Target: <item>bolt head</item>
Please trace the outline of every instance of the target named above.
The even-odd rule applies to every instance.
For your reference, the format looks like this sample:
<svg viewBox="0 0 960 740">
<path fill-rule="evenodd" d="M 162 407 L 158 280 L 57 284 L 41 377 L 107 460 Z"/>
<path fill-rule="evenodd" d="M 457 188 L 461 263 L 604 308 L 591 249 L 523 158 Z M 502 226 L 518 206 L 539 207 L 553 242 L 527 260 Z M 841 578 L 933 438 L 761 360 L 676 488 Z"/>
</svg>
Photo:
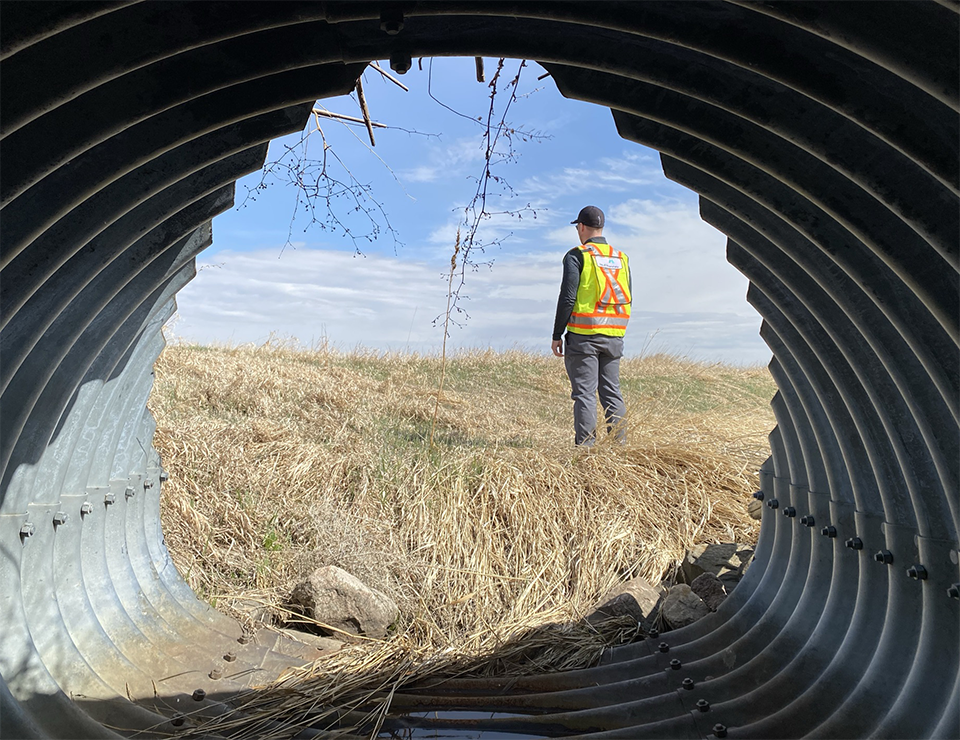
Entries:
<svg viewBox="0 0 960 740">
<path fill-rule="evenodd" d="M 661 642 L 658 646 L 658 650 L 663 653 L 665 653 L 669 651 L 669 645 L 665 642 Z"/>
<path fill-rule="evenodd" d="M 671 669 L 675 670 L 679 670 L 681 668 L 682 664 L 680 660 L 678 659 L 673 659 L 670 661 L 670 665 Z"/>
<path fill-rule="evenodd" d="M 769 499 L 771 500 L 767 501 L 767 506 L 772 509 L 777 509 L 779 505 L 779 503 L 777 499 Z"/>
<path fill-rule="evenodd" d="M 857 537 L 853 537 L 846 540 L 845 545 L 848 548 L 856 550 L 863 550 L 863 543 L 861 539 Z"/>
<path fill-rule="evenodd" d="M 757 491 L 752 494 L 754 499 L 758 500 L 759 501 L 763 501 L 764 499 L 764 495 L 763 491 Z"/>
<path fill-rule="evenodd" d="M 127 487 L 125 490 L 125 497 L 128 499 L 133 497 L 136 493 L 133 487 Z"/>
<path fill-rule="evenodd" d="M 406 74 L 412 66 L 412 61 L 410 53 L 399 51 L 394 51 L 390 57 L 390 65 L 391 69 L 401 75 Z"/>
<path fill-rule="evenodd" d="M 149 480 L 144 480 L 143 485 L 144 490 L 148 490 L 153 489 L 154 485 L 153 481 Z"/>
<path fill-rule="evenodd" d="M 649 637 L 651 638 L 655 638 L 659 637 L 659 630 L 655 629 L 653 629 L 649 631 Z"/>
<path fill-rule="evenodd" d="M 696 703 L 697 708 L 702 712 L 706 712 L 710 710 L 710 705 L 708 701 L 704 699 L 699 699 Z"/>
<path fill-rule="evenodd" d="M 237 638 L 237 642 L 240 644 L 244 645 L 249 643 L 250 642 L 250 638 L 247 634 L 242 634 L 241 636 Z"/>
<path fill-rule="evenodd" d="M 874 556 L 874 558 L 877 562 L 885 564 L 892 564 L 894 561 L 893 554 L 888 550 L 882 550 L 877 552 Z"/>
<path fill-rule="evenodd" d="M 835 538 L 837 535 L 837 531 L 835 527 L 830 525 L 823 527 L 820 532 L 822 536 L 826 536 L 830 538 Z"/>
<path fill-rule="evenodd" d="M 55 527 L 63 525 L 68 521 L 68 515 L 64 512 L 57 512 L 53 518 L 53 523 Z"/>
<path fill-rule="evenodd" d="M 182 726 L 185 722 L 185 717 L 180 713 L 174 715 L 171 719 L 171 724 L 176 727 Z"/>
<path fill-rule="evenodd" d="M 784 516 L 792 518 L 796 516 L 796 509 L 793 507 L 785 507 L 782 512 Z"/>
<path fill-rule="evenodd" d="M 389 35 L 397 35 L 402 29 L 404 25 L 403 14 L 400 10 L 393 9 L 383 11 L 380 16 L 380 29 Z"/>
<path fill-rule="evenodd" d="M 169 475 L 168 471 L 164 470 L 161 470 L 158 477 L 159 477 L 160 482 L 165 482 L 169 480 Z"/>
<path fill-rule="evenodd" d="M 713 734 L 718 738 L 725 738 L 727 735 L 727 729 L 725 725 L 718 723 L 713 726 Z"/>
<path fill-rule="evenodd" d="M 23 538 L 29 538 L 35 534 L 35 524 L 28 522 L 22 525 L 20 529 L 20 536 Z"/>
<path fill-rule="evenodd" d="M 928 576 L 924 566 L 917 564 L 907 569 L 907 575 L 911 578 L 917 580 L 926 580 Z"/>
<path fill-rule="evenodd" d="M 806 515 L 800 519 L 801 523 L 805 526 L 812 527 L 815 525 L 815 518 L 811 515 Z"/>
<path fill-rule="evenodd" d="M 681 684 L 684 689 L 688 690 L 692 690 L 695 686 L 694 680 L 690 678 L 684 678 Z"/>
<path fill-rule="evenodd" d="M 206 696 L 206 692 L 202 689 L 197 689 L 193 692 L 192 697 L 194 701 L 203 701 Z"/>
<path fill-rule="evenodd" d="M 115 494 L 111 493 L 107 493 L 104 497 L 104 501 L 105 505 L 111 505 L 115 503 L 116 499 Z"/>
<path fill-rule="evenodd" d="M 236 654 L 230 652 L 223 655 L 223 659 L 227 662 L 234 662 L 236 659 Z"/>
<path fill-rule="evenodd" d="M 954 583 L 947 589 L 947 593 L 949 597 L 956 599 L 960 599 L 960 583 Z"/>
<path fill-rule="evenodd" d="M 212 680 L 218 680 L 222 678 L 222 670 L 218 668 L 213 668 L 208 675 Z"/>
<path fill-rule="evenodd" d="M 85 502 L 81 505 L 80 512 L 82 517 L 93 512 L 93 505 L 89 502 Z"/>
</svg>

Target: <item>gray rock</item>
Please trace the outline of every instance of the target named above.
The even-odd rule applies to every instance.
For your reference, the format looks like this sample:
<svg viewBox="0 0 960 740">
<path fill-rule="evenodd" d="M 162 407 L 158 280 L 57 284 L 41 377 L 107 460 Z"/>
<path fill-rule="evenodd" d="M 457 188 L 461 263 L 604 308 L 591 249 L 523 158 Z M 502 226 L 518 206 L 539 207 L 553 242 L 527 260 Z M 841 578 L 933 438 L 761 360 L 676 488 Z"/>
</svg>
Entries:
<svg viewBox="0 0 960 740">
<path fill-rule="evenodd" d="M 702 600 L 687 584 L 679 584 L 669 589 L 662 605 L 660 614 L 664 621 L 670 628 L 677 629 L 691 624 L 710 613 L 710 609 Z"/>
<path fill-rule="evenodd" d="M 398 606 L 386 595 L 365 585 L 352 575 L 335 566 L 324 566 L 313 571 L 308 578 L 295 586 L 289 599 L 291 605 L 306 616 L 319 623 L 321 631 L 330 632 L 337 636 L 338 631 L 378 638 L 386 635 L 388 627 L 395 622 L 399 614 Z"/>
<path fill-rule="evenodd" d="M 616 587 L 603 596 L 597 609 L 587 616 L 586 620 L 591 623 L 595 623 L 611 617 L 630 616 L 640 622 L 651 618 L 662 596 L 662 592 L 655 588 L 642 578 L 637 577 Z"/>
<path fill-rule="evenodd" d="M 744 550 L 743 546 L 733 543 L 721 543 L 723 544 L 696 545 L 688 552 L 681 566 L 681 580 L 685 583 L 689 584 L 700 575 L 706 572 L 719 577 L 731 572 L 739 576 L 740 559 L 737 555 L 738 551 Z"/>
<path fill-rule="evenodd" d="M 704 573 L 694 579 L 690 586 L 691 590 L 698 595 L 711 611 L 715 611 L 727 596 L 723 582 L 716 576 L 711 573 Z"/>
</svg>

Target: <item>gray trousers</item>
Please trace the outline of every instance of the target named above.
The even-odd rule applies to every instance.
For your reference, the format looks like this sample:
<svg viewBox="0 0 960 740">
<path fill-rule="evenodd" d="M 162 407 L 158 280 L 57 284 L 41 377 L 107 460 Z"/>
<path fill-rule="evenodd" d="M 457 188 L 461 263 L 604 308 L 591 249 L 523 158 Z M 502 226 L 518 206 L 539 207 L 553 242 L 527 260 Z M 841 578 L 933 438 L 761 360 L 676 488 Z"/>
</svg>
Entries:
<svg viewBox="0 0 960 740">
<path fill-rule="evenodd" d="M 615 430 L 617 441 L 623 443 L 627 437 L 624 425 L 625 406 L 619 387 L 619 365 L 623 348 L 623 338 L 600 335 L 585 335 L 567 332 L 565 336 L 564 359 L 572 390 L 571 397 L 574 403 L 575 444 L 590 446 L 595 440 L 597 417 L 596 397 L 598 393 L 609 431 Z"/>
</svg>

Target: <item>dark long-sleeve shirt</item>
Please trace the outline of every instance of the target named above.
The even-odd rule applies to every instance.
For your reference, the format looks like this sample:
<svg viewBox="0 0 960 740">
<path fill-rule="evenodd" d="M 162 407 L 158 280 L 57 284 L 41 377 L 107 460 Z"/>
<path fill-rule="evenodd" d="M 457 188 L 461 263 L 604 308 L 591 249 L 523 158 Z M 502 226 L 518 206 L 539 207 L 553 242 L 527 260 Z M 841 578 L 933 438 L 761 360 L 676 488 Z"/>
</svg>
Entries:
<svg viewBox="0 0 960 740">
<path fill-rule="evenodd" d="M 561 340 L 574 307 L 584 262 L 583 251 L 578 247 L 574 247 L 566 253 L 563 259 L 563 273 L 557 306 L 553 331 L 553 340 Z M 593 242 L 607 244 L 606 240 L 602 237 L 594 237 L 587 240 L 587 243 Z M 631 296 L 632 294 L 632 273 L 628 274 Z"/>
</svg>

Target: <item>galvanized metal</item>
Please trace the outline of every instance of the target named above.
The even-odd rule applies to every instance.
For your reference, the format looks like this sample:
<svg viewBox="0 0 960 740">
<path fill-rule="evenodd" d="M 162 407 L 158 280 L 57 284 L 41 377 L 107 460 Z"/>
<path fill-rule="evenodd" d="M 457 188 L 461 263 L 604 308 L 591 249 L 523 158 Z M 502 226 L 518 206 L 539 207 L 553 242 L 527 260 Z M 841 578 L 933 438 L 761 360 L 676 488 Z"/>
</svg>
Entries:
<svg viewBox="0 0 960 740">
<path fill-rule="evenodd" d="M 302 127 L 315 99 L 347 93 L 368 61 L 382 59 L 407 68 L 413 55 L 510 56 L 539 60 L 564 95 L 610 107 L 620 135 L 660 150 L 665 174 L 701 194 L 701 216 L 729 236 L 727 258 L 752 281 L 747 298 L 760 314 L 777 385 L 770 459 L 760 469 L 763 516 L 755 563 L 719 611 L 689 627 L 611 651 L 595 669 L 519 679 L 459 680 L 398 694 L 387 729 L 422 727 L 566 737 L 957 737 L 960 733 L 960 510 L 958 185 L 958 18 L 956 5 L 933 2 L 705 2 L 3 3 L 2 14 L 0 305 L 0 733 L 4 737 L 115 737 L 118 733 L 159 736 L 185 729 L 190 712 L 218 713 L 230 696 L 312 656 L 311 649 L 282 637 L 265 646 L 245 639 L 237 624 L 198 601 L 171 564 L 160 529 L 159 498 L 166 475 L 151 442 L 155 424 L 144 406 L 175 294 L 194 275 L 193 258 L 211 242 L 210 220 L 233 203 L 233 181 L 261 165 L 269 139 Z"/>
</svg>

